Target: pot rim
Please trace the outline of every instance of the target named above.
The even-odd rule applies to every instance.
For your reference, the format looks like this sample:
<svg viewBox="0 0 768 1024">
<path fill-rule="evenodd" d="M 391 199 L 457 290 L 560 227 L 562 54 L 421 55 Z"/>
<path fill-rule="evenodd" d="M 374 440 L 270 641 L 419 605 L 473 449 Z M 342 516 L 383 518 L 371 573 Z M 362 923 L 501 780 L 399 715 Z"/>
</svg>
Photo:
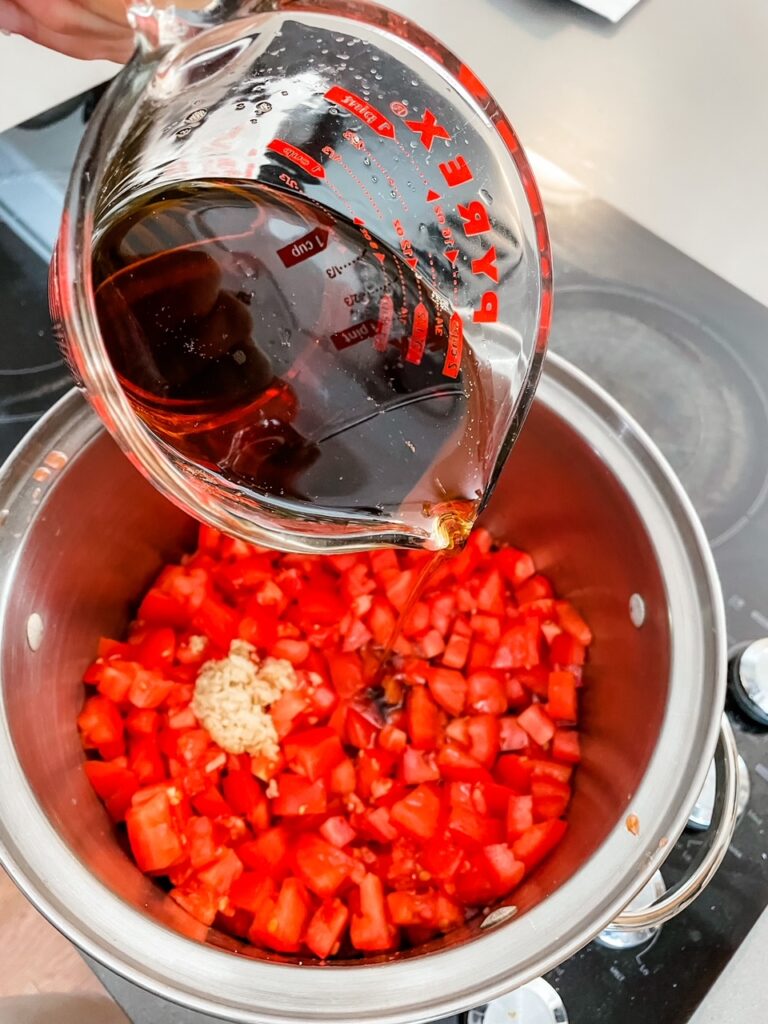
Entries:
<svg viewBox="0 0 768 1024">
<path fill-rule="evenodd" d="M 141 987 L 196 1010 L 247 1024 L 279 1024 L 299 1020 L 311 1024 L 358 1024 L 375 1019 L 380 1024 L 408 1024 L 454 1013 L 493 999 L 543 973 L 576 952 L 617 915 L 660 866 L 683 827 L 700 790 L 716 744 L 725 691 L 726 643 L 724 607 L 714 562 L 703 529 L 683 488 L 652 441 L 615 401 L 581 372 L 560 358 L 550 354 L 536 399 L 567 421 L 621 481 L 649 530 L 666 590 L 670 624 L 671 661 L 668 700 L 656 747 L 629 809 L 641 821 L 640 837 L 633 835 L 620 820 L 588 861 L 550 896 L 518 918 L 495 926 L 463 945 L 399 961 L 348 966 L 294 966 L 239 957 L 181 936 L 127 905 L 95 877 L 60 838 L 38 804 L 16 755 L 4 704 L 0 708 L 0 859 L 13 879 L 49 921 L 98 962 Z M 103 429 L 74 389 L 62 398 L 19 445 L 0 472 L 0 507 L 9 511 L 0 535 L 0 629 L 7 613 L 17 563 L 28 525 L 45 503 L 35 504 L 33 471 L 52 447 L 74 456 Z"/>
</svg>

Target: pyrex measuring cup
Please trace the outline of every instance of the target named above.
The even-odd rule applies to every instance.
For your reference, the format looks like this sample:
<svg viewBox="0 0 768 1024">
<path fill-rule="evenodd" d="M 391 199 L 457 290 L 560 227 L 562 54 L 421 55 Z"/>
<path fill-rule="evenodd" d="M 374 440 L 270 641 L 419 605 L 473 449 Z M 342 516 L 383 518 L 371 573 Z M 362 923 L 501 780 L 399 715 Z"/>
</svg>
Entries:
<svg viewBox="0 0 768 1024">
<path fill-rule="evenodd" d="M 194 11 L 141 2 L 130 8 L 139 43 L 136 55 L 105 97 L 90 124 L 74 170 L 52 272 L 52 307 L 72 369 L 97 412 L 133 462 L 165 495 L 196 517 L 244 539 L 290 550 L 335 550 L 395 544 L 441 548 L 452 540 L 445 522 L 470 524 L 490 492 L 530 405 L 544 354 L 551 310 L 551 266 L 546 227 L 535 183 L 514 131 L 484 87 L 465 65 L 414 24 L 373 4 L 327 0 L 222 0 Z"/>
</svg>

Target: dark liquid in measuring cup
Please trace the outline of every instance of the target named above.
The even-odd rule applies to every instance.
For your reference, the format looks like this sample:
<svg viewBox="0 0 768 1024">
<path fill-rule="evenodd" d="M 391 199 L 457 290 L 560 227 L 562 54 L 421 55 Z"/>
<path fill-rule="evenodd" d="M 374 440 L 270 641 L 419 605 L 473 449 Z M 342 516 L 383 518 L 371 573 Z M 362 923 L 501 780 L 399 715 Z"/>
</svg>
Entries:
<svg viewBox="0 0 768 1024">
<path fill-rule="evenodd" d="M 475 359 L 467 344 L 459 355 L 451 345 L 450 312 L 423 276 L 367 228 L 297 194 L 254 183 L 198 181 L 145 194 L 118 213 L 94 244 L 93 268 L 97 312 L 108 355 L 136 412 L 161 440 L 192 463 L 208 468 L 251 495 L 365 520 L 411 523 L 425 530 L 425 517 L 446 521 L 442 543 L 450 547 L 469 532 L 486 480 L 488 426 Z"/>
</svg>

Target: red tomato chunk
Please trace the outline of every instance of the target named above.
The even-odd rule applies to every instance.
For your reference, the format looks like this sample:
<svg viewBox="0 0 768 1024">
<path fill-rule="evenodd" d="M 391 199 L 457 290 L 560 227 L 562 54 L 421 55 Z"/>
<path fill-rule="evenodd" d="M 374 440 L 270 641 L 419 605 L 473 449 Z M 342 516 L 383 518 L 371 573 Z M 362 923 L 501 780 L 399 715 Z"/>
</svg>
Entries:
<svg viewBox="0 0 768 1024">
<path fill-rule="evenodd" d="M 89 780 L 117 827 L 125 830 L 132 855 L 142 872 L 169 880 L 171 897 L 194 918 L 269 951 L 323 959 L 375 955 L 424 942 L 463 924 L 482 908 L 509 895 L 563 839 L 576 765 L 580 762 L 579 700 L 592 633 L 573 605 L 558 598 L 527 552 L 495 545 L 487 531 L 476 529 L 463 550 L 440 565 L 405 618 L 389 663 L 379 662 L 428 555 L 416 552 L 384 551 L 328 557 L 280 554 L 227 538 L 202 526 L 197 550 L 177 565 L 165 566 L 145 596 L 125 639 L 100 639 L 97 658 L 84 674 L 86 696 L 78 720 Z M 233 754 L 217 746 L 191 710 L 195 681 L 204 662 L 225 658 L 237 638 L 255 646 L 258 656 L 290 661 L 297 682 L 269 707 L 280 752 Z"/>
</svg>

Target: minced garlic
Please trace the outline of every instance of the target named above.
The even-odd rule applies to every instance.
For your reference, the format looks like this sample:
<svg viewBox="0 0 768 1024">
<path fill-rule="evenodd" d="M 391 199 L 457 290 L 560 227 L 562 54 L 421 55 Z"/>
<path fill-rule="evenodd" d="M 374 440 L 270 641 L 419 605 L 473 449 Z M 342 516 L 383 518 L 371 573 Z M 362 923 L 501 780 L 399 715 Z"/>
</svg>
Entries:
<svg viewBox="0 0 768 1024">
<path fill-rule="evenodd" d="M 276 759 L 279 753 L 278 735 L 267 708 L 286 691 L 297 687 L 297 676 L 293 666 L 288 660 L 269 658 L 259 661 L 254 647 L 243 640 L 233 640 L 227 658 L 208 661 L 202 665 L 197 678 L 191 707 L 195 716 L 211 737 L 222 749 L 234 754 L 262 755 L 270 759 Z"/>
</svg>

